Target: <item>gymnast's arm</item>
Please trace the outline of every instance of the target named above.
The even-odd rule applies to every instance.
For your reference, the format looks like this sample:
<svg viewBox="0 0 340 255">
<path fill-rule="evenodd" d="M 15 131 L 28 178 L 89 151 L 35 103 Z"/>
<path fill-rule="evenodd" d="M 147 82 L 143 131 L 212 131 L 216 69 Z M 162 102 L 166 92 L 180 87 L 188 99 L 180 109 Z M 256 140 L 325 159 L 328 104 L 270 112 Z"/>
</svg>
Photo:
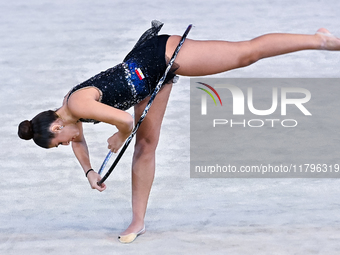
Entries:
<svg viewBox="0 0 340 255">
<path fill-rule="evenodd" d="M 68 101 L 68 109 L 73 113 L 71 114 L 79 118 L 92 119 L 114 125 L 118 128 L 118 132 L 111 136 L 108 140 L 109 146 L 108 144 L 109 149 L 113 152 L 117 152 L 124 143 L 128 136 L 130 135 L 133 128 L 133 119 L 131 115 L 126 112 L 107 105 L 100 102 L 98 102 L 98 91 L 94 89 L 87 89 L 85 90 L 81 90 L 71 95 Z"/>
<path fill-rule="evenodd" d="M 78 126 L 80 132 L 78 136 L 72 142 L 72 148 L 75 155 L 82 167 L 84 172 L 85 175 L 89 169 L 92 169 L 90 161 L 88 148 L 86 142 L 83 132 L 82 122 L 78 122 L 76 125 Z M 100 175 L 93 171 L 89 171 L 87 175 L 88 180 L 92 188 L 92 189 L 96 189 L 101 192 L 102 191 L 106 189 L 106 185 L 104 183 L 100 186 L 97 185 L 97 182 L 101 179 Z"/>
</svg>

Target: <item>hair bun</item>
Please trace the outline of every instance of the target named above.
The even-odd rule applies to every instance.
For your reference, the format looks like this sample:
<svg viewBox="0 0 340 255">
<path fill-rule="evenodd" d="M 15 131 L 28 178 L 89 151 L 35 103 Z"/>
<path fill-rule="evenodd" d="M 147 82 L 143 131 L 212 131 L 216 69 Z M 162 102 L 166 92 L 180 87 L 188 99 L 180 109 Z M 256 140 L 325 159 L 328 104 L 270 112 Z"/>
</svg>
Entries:
<svg viewBox="0 0 340 255">
<path fill-rule="evenodd" d="M 33 138 L 33 134 L 34 135 L 31 121 L 25 120 L 19 124 L 18 131 L 18 136 L 22 139 L 29 140 Z"/>
</svg>

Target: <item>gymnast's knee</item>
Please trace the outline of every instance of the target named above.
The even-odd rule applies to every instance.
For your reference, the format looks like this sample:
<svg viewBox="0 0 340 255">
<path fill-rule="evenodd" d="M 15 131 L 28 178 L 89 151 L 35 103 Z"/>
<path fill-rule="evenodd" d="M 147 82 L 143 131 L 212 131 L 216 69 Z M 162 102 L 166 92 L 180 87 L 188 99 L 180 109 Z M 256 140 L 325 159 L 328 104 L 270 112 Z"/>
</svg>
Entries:
<svg viewBox="0 0 340 255">
<path fill-rule="evenodd" d="M 259 52 L 255 51 L 250 45 L 247 48 L 247 49 L 244 54 L 243 54 L 239 57 L 238 62 L 239 67 L 245 67 L 250 65 L 256 62 L 260 59 L 260 55 Z M 249 43 L 251 43 L 250 41 Z"/>
<path fill-rule="evenodd" d="M 139 156 L 141 155 L 145 156 L 149 155 L 153 156 L 155 153 L 158 143 L 158 139 L 156 140 L 147 138 L 144 138 L 136 140 L 135 148 L 134 152 L 135 156 Z"/>
</svg>

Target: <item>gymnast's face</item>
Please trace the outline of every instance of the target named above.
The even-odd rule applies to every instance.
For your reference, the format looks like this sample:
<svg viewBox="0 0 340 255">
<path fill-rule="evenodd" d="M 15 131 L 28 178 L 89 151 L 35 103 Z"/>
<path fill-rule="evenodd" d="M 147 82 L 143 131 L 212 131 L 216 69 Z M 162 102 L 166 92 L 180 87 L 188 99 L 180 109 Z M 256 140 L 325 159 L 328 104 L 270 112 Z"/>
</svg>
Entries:
<svg viewBox="0 0 340 255">
<path fill-rule="evenodd" d="M 50 128 L 51 132 L 55 134 L 55 137 L 51 139 L 50 147 L 57 147 L 60 145 L 69 145 L 71 141 L 73 141 L 79 136 L 80 132 L 80 131 L 76 124 L 68 124 L 63 126 L 63 125 L 56 123 L 52 123 L 51 127 Z"/>
</svg>

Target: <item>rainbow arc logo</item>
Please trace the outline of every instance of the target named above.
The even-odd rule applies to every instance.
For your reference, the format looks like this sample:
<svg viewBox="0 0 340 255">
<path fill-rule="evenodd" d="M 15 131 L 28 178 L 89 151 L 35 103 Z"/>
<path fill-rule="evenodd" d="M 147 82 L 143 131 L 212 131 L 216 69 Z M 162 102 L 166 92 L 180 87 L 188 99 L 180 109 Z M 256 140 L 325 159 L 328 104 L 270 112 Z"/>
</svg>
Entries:
<svg viewBox="0 0 340 255">
<path fill-rule="evenodd" d="M 216 90 L 211 86 L 205 83 L 200 82 L 196 82 L 198 83 L 205 86 L 211 90 L 217 97 L 222 107 L 222 102 L 220 97 Z M 209 90 L 205 89 L 206 88 L 196 87 L 201 90 L 202 90 L 208 94 L 213 100 L 215 104 L 216 106 L 217 104 L 217 103 L 213 95 Z"/>
</svg>

